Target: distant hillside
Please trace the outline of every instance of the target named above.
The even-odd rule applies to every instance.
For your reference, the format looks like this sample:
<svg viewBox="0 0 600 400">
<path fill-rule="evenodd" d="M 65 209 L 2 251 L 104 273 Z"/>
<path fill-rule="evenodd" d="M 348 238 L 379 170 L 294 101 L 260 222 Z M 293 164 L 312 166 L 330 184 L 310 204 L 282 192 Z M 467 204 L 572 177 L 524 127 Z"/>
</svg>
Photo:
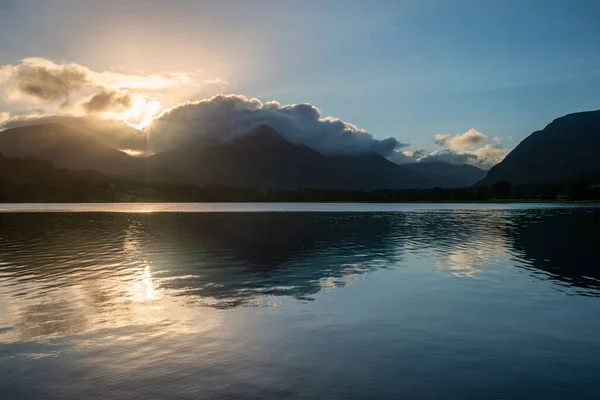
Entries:
<svg viewBox="0 0 600 400">
<path fill-rule="evenodd" d="M 191 141 L 176 149 L 145 158 L 132 157 L 105 144 L 96 137 L 102 134 L 95 130 L 93 136 L 74 128 L 54 123 L 49 123 L 8 129 L 0 134 L 0 153 L 12 157 L 30 157 L 50 161 L 60 168 L 94 170 L 111 177 L 124 178 L 147 182 L 167 182 L 200 186 L 209 185 L 223 185 L 243 188 L 296 190 L 309 188 L 318 189 L 348 190 L 417 189 L 440 187 L 468 187 L 481 178 L 482 171 L 475 167 L 465 165 L 460 166 L 443 163 L 431 163 L 398 165 L 375 153 L 352 155 L 324 155 L 302 144 L 289 142 L 269 126 L 259 126 L 248 134 L 230 142 L 212 141 Z"/>
<path fill-rule="evenodd" d="M 591 111 L 572 114 L 556 119 L 542 130 L 534 132 L 509 153 L 503 161 L 491 169 L 482 183 L 489 185 L 501 181 L 507 181 L 515 185 L 528 185 L 555 184 L 584 178 L 594 182 L 600 182 L 600 111 Z"/>
<path fill-rule="evenodd" d="M 487 171 L 481 169 L 472 165 L 464 164 L 457 165 L 444 162 L 421 162 L 419 163 L 402 164 L 404 168 L 414 171 L 426 176 L 434 182 L 436 186 L 444 188 L 453 188 L 468 187 L 473 185 L 483 179 L 486 175 Z"/>
<path fill-rule="evenodd" d="M 87 135 L 79 130 L 56 123 L 44 124 L 13 128 L 0 133 L 0 153 L 10 157 L 31 157 L 50 161 L 58 167 L 73 169 L 85 169 L 94 170 L 111 175 L 119 175 L 132 174 L 140 165 L 137 159 L 104 144 L 99 140 Z"/>
<path fill-rule="evenodd" d="M 299 189 L 303 188 L 368 190 L 433 187 L 433 183 L 427 177 L 391 162 L 376 154 L 326 156 L 301 144 L 294 144 L 287 141 L 278 133 L 268 126 L 261 126 L 248 135 L 228 143 L 198 143 L 172 151 L 158 154 L 148 159 L 150 175 L 172 180 L 200 185 L 217 184 L 241 187 L 269 189 Z"/>
</svg>

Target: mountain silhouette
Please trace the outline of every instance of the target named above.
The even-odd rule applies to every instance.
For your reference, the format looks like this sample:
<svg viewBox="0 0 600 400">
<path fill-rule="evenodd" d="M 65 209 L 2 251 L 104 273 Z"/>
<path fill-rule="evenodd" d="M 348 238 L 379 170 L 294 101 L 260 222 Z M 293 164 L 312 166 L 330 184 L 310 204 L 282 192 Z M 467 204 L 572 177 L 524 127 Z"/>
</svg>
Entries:
<svg viewBox="0 0 600 400">
<path fill-rule="evenodd" d="M 452 164 L 444 162 L 424 162 L 404 164 L 402 166 L 407 169 L 417 172 L 428 177 L 436 183 L 436 186 L 444 188 L 455 188 L 471 186 L 483 179 L 486 175 L 486 171 L 474 166 L 466 164 Z"/>
<path fill-rule="evenodd" d="M 10 157 L 32 157 L 48 161 L 60 168 L 94 170 L 111 175 L 118 175 L 129 174 L 138 167 L 139 162 L 135 159 L 120 151 L 105 145 L 99 140 L 85 134 L 78 130 L 56 123 L 44 124 L 13 128 L 0 133 L 0 153 Z"/>
<path fill-rule="evenodd" d="M 149 170 L 154 175 L 182 182 L 200 185 L 215 183 L 240 187 L 271 189 L 298 189 L 305 188 L 359 190 L 396 189 L 413 187 L 418 188 L 430 187 L 435 184 L 427 177 L 391 162 L 378 154 L 342 155 L 324 155 L 302 144 L 291 143 L 269 126 L 261 125 L 253 130 L 250 134 L 229 142 L 196 143 L 148 158 Z"/>
<path fill-rule="evenodd" d="M 534 132 L 509 153 L 503 161 L 491 169 L 482 184 L 493 184 L 499 181 L 507 181 L 515 185 L 557 184 L 584 178 L 597 182 L 600 178 L 600 157 L 598 153 L 600 149 L 600 111 L 592 111 L 566 115 L 553 121 L 542 130 Z"/>
<path fill-rule="evenodd" d="M 294 190 L 306 188 L 320 189 L 365 190 L 447 187 L 469 186 L 480 179 L 483 171 L 475 167 L 436 163 L 398 165 L 375 153 L 351 155 L 324 155 L 302 144 L 288 141 L 270 126 L 260 125 L 247 134 L 230 141 L 206 140 L 191 140 L 177 148 L 145 158 L 133 157 L 108 145 L 98 138 L 98 132 L 89 135 L 72 127 L 54 123 L 13 128 L 0 133 L 0 152 L 10 157 L 32 157 L 53 162 L 59 168 L 94 170 L 109 176 L 146 181 L 182 183 L 202 186 L 212 184 L 258 189 L 283 189 Z"/>
</svg>

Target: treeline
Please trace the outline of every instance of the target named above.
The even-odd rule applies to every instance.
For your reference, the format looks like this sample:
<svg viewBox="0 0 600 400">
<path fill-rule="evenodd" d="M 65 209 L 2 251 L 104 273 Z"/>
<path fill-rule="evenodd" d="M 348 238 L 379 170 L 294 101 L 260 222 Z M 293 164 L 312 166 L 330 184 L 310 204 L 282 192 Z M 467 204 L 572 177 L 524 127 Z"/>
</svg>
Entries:
<svg viewBox="0 0 600 400">
<path fill-rule="evenodd" d="M 423 189 L 383 190 L 369 192 L 363 191 L 352 191 L 307 189 L 294 191 L 276 190 L 258 190 L 218 186 L 206 186 L 200 190 L 202 199 L 195 201 L 241 201 L 264 202 L 474 202 L 497 201 L 575 201 L 600 200 L 600 185 L 593 185 L 586 181 L 581 180 L 571 184 L 552 186 L 513 187 L 509 182 L 499 182 L 491 187 L 487 186 L 465 188 L 447 189 L 439 188 Z"/>
<path fill-rule="evenodd" d="M 428 189 L 381 190 L 373 192 L 311 189 L 297 190 L 268 190 L 240 188 L 217 185 L 197 186 L 173 183 L 144 182 L 122 179 L 111 178 L 94 171 L 81 171 L 56 168 L 51 162 L 28 158 L 8 158 L 0 155 L 0 202 L 133 202 L 140 201 L 185 202 L 473 202 L 496 201 L 570 201 L 600 200 L 600 185 L 594 185 L 590 180 L 580 179 L 563 185 L 545 186 L 514 187 L 508 182 L 499 182 L 491 186 L 450 189 L 435 188 Z"/>
</svg>

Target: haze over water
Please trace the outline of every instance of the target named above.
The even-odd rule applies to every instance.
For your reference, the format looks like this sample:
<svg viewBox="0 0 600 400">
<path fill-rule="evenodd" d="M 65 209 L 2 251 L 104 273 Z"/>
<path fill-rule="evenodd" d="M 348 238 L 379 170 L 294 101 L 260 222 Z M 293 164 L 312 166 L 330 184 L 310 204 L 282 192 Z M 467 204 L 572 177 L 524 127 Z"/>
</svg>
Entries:
<svg viewBox="0 0 600 400">
<path fill-rule="evenodd" d="M 8 399 L 247 398 L 329 398 L 333 399 L 396 398 L 424 399 L 437 398 L 484 399 L 530 398 L 551 399 L 596 399 L 600 394 L 600 249 L 600 207 L 591 206 L 519 205 L 343 204 L 222 204 L 42 205 L 1 205 L 0 211 L 0 393 Z"/>
</svg>

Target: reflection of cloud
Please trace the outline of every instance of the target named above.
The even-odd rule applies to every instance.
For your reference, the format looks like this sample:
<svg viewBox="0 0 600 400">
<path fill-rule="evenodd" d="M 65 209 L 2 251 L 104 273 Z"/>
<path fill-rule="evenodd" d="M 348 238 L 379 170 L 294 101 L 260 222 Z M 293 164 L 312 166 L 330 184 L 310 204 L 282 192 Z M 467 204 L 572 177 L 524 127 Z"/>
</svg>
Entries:
<svg viewBox="0 0 600 400">
<path fill-rule="evenodd" d="M 507 244 L 505 237 L 499 232 L 494 233 L 478 232 L 474 232 L 470 238 L 453 246 L 436 260 L 436 266 L 441 269 L 448 271 L 454 276 L 473 277 L 484 269 L 493 259 L 502 255 L 506 252 Z"/>
</svg>

